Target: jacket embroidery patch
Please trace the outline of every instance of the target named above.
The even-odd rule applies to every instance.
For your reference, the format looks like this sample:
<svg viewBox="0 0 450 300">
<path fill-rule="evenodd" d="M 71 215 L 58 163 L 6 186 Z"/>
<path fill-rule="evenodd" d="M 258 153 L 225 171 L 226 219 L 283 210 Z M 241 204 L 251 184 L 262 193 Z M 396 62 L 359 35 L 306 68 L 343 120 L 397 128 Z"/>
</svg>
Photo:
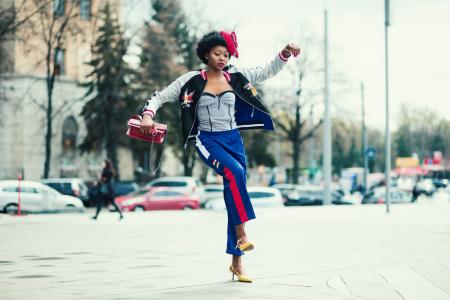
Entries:
<svg viewBox="0 0 450 300">
<path fill-rule="evenodd" d="M 245 89 L 250 91 L 254 97 L 258 96 L 258 92 L 254 86 L 249 82 L 244 86 Z"/>
<path fill-rule="evenodd" d="M 185 91 L 184 95 L 182 97 L 182 106 L 183 108 L 188 107 L 188 109 L 193 101 L 193 96 L 194 92 L 188 94 L 188 91 Z"/>
</svg>

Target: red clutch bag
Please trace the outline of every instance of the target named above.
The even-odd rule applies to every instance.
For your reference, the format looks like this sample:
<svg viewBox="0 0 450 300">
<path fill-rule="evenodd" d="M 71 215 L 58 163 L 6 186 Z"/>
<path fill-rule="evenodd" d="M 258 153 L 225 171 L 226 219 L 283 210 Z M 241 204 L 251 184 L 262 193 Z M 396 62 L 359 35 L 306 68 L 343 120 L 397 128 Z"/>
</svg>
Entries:
<svg viewBox="0 0 450 300">
<path fill-rule="evenodd" d="M 160 144 L 164 142 L 167 134 L 167 125 L 158 123 L 154 123 L 153 131 L 149 134 L 144 134 L 140 132 L 140 128 L 142 120 L 142 117 L 139 115 L 133 115 L 128 121 L 128 128 L 126 133 L 129 137 L 145 141 L 151 143 L 155 143 Z"/>
</svg>

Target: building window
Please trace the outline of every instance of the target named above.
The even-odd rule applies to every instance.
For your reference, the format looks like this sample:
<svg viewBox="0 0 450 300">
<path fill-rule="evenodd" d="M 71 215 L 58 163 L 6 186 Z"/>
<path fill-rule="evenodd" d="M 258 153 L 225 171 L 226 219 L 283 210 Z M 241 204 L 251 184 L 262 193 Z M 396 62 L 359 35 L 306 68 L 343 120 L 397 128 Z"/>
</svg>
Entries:
<svg viewBox="0 0 450 300">
<path fill-rule="evenodd" d="M 64 152 L 75 150 L 77 137 L 78 133 L 78 125 L 74 117 L 70 116 L 65 119 L 63 123 L 62 129 L 63 147 Z"/>
<path fill-rule="evenodd" d="M 80 0 L 80 18 L 83 20 L 90 20 L 91 16 L 91 0 Z"/>
<path fill-rule="evenodd" d="M 55 71 L 54 69 L 55 75 L 65 75 L 65 50 L 60 48 L 57 48 L 55 51 L 55 60 L 54 58 L 55 66 Z"/>
<path fill-rule="evenodd" d="M 69 116 L 64 120 L 62 128 L 62 152 L 60 170 L 60 177 L 78 177 L 77 155 L 76 146 L 77 144 L 78 126 L 77 122 L 73 116 Z"/>
<path fill-rule="evenodd" d="M 57 16 L 63 16 L 65 11 L 65 0 L 53 0 L 53 7 L 54 15 Z"/>
</svg>

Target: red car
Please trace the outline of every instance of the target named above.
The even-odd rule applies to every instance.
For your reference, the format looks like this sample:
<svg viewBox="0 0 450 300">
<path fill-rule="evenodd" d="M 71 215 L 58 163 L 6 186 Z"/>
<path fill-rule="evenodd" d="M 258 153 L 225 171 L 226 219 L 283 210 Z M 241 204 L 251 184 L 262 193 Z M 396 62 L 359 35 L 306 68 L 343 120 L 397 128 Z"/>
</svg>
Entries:
<svg viewBox="0 0 450 300">
<path fill-rule="evenodd" d="M 140 190 L 125 196 L 115 198 L 115 202 L 119 205 L 122 210 L 127 211 L 136 211 L 159 210 L 177 210 L 198 209 L 200 206 L 200 200 L 198 196 L 190 194 L 186 192 L 167 188 L 152 188 L 148 190 Z"/>
</svg>

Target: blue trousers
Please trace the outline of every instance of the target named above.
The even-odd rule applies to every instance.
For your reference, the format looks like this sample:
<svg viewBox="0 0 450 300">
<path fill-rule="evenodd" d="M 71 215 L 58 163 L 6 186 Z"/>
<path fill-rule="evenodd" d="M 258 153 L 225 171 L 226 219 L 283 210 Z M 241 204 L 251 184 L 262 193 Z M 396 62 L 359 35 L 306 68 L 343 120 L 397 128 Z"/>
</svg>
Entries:
<svg viewBox="0 0 450 300">
<path fill-rule="evenodd" d="M 196 141 L 196 149 L 201 159 L 218 174 L 223 177 L 224 193 L 224 198 L 228 216 L 227 241 L 226 253 L 233 255 L 239 256 L 243 254 L 239 249 L 236 249 L 237 237 L 235 226 L 246 222 L 256 217 L 246 187 L 246 157 L 242 139 L 238 130 L 234 130 L 219 132 L 212 132 L 200 131 L 197 136 Z"/>
</svg>

